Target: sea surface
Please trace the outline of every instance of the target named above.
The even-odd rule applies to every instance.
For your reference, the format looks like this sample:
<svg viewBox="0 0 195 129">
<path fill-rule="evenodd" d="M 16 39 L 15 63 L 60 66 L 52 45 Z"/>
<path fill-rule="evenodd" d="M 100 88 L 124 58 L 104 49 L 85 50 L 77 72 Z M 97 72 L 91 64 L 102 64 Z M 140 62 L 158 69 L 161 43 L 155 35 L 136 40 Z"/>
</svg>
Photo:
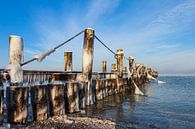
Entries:
<svg viewBox="0 0 195 129">
<path fill-rule="evenodd" d="M 164 84 L 158 84 L 155 80 L 148 83 L 141 87 L 141 90 L 146 94 L 144 96 L 135 95 L 127 93 L 123 95 L 111 96 L 103 100 L 98 102 L 97 104 L 93 105 L 87 109 L 87 116 L 93 117 L 97 117 L 110 119 L 116 122 L 116 128 L 123 128 L 146 129 L 154 129 L 158 128 L 163 129 L 195 129 L 195 76 L 164 76 L 157 79 L 167 82 Z"/>
</svg>

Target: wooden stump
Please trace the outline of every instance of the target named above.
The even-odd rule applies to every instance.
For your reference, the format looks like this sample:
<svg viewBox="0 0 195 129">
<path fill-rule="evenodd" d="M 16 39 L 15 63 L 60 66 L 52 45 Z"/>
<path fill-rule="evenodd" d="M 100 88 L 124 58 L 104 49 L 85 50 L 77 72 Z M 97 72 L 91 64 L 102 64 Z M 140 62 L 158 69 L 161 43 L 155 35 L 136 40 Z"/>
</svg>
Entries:
<svg viewBox="0 0 195 129">
<path fill-rule="evenodd" d="M 0 125 L 3 124 L 3 118 L 4 120 L 3 113 L 3 103 L 4 95 L 4 91 L 1 87 L 0 89 Z"/>
<path fill-rule="evenodd" d="M 123 81 L 124 85 L 123 83 L 124 87 L 124 91 L 126 91 L 128 88 L 128 78 L 124 78 Z"/>
<path fill-rule="evenodd" d="M 78 91 L 79 101 L 78 99 L 79 103 L 79 109 L 84 109 L 86 104 L 86 96 L 85 92 L 86 94 L 86 89 L 87 83 L 83 82 L 82 83 L 78 83 Z"/>
<path fill-rule="evenodd" d="M 103 80 L 100 80 L 100 99 L 101 101 L 104 97 L 104 84 Z"/>
<path fill-rule="evenodd" d="M 109 96 L 109 92 L 110 82 L 109 84 L 110 80 L 111 79 L 106 79 L 106 83 L 107 87 L 106 86 L 107 92 L 107 94 L 105 95 Z"/>
<path fill-rule="evenodd" d="M 90 28 L 87 28 L 85 31 L 84 36 L 83 53 L 83 63 L 82 70 L 83 74 L 87 76 L 86 80 L 82 80 L 85 81 L 89 84 L 87 86 L 87 90 L 86 95 L 87 93 L 86 101 L 86 105 L 89 105 L 95 103 L 93 102 L 92 89 L 92 73 L 93 63 L 94 47 L 94 30 Z"/>
<path fill-rule="evenodd" d="M 109 96 L 108 95 L 108 80 L 106 78 L 104 82 L 105 88 L 105 97 Z"/>
<path fill-rule="evenodd" d="M 112 85 L 111 79 L 108 79 L 108 83 L 107 81 L 108 85 L 108 96 L 112 95 L 111 89 Z"/>
<path fill-rule="evenodd" d="M 101 100 L 101 91 L 100 84 L 100 80 L 96 80 L 96 100 Z"/>
<path fill-rule="evenodd" d="M 116 79 L 112 79 L 112 95 L 116 94 L 116 85 L 117 87 Z"/>
<path fill-rule="evenodd" d="M 106 97 L 106 89 L 105 91 L 106 87 L 105 84 L 105 80 L 101 80 L 101 84 L 102 92 L 102 99 Z"/>
<path fill-rule="evenodd" d="M 9 64 L 8 68 L 10 68 L 9 74 L 11 77 L 11 82 L 13 83 L 17 83 L 15 82 L 19 83 L 23 82 L 23 71 L 19 70 L 18 69 L 16 73 L 15 71 L 16 69 L 11 68 L 10 65 L 13 66 L 20 66 L 23 62 L 23 58 L 24 60 L 23 55 L 24 57 L 23 50 L 23 38 L 19 36 L 14 35 L 10 35 L 9 40 Z"/>
<path fill-rule="evenodd" d="M 48 103 L 47 99 L 46 86 L 48 85 L 43 85 L 39 86 L 32 86 L 30 90 L 31 94 L 31 100 L 32 108 L 33 116 L 33 120 L 37 120 L 39 121 L 44 120 L 48 118 Z"/>
<path fill-rule="evenodd" d="M 78 111 L 79 109 L 79 101 L 78 97 L 79 99 L 78 92 L 78 83 L 67 83 L 66 86 L 66 95 L 67 107 L 67 111 L 68 113 L 72 113 Z"/>
<path fill-rule="evenodd" d="M 117 65 L 118 77 L 121 77 L 122 79 L 123 73 L 123 61 L 124 53 L 122 49 L 118 49 L 117 52 Z"/>
<path fill-rule="evenodd" d="M 49 88 L 48 92 L 49 104 L 49 108 L 50 116 L 60 115 L 64 115 L 65 113 L 65 96 L 64 91 L 65 93 L 64 85 L 62 84 L 52 84 L 48 85 L 48 90 Z"/>
<path fill-rule="evenodd" d="M 68 51 L 64 52 L 64 71 L 72 71 L 73 67 L 72 58 L 72 52 L 71 51 Z"/>
<path fill-rule="evenodd" d="M 121 78 L 117 78 L 117 93 L 121 93 L 123 90 L 123 79 Z"/>
<path fill-rule="evenodd" d="M 107 72 L 107 61 L 102 61 L 102 71 L 103 73 Z"/>
<path fill-rule="evenodd" d="M 20 124 L 18 123 L 22 124 L 26 123 L 27 119 L 28 111 L 27 112 L 28 107 L 27 109 L 28 101 L 28 87 L 19 87 L 13 86 L 11 87 L 7 87 L 6 93 L 7 99 L 7 119 L 8 123 L 15 123 Z"/>
<path fill-rule="evenodd" d="M 96 79 L 92 80 L 92 100 L 94 104 L 96 101 L 96 81 L 97 77 Z"/>
<path fill-rule="evenodd" d="M 111 72 L 115 72 L 116 70 L 116 64 L 111 64 Z"/>
<path fill-rule="evenodd" d="M 3 112 L 3 105 L 4 95 L 4 91 L 1 87 L 0 89 L 0 114 L 4 113 Z"/>
</svg>

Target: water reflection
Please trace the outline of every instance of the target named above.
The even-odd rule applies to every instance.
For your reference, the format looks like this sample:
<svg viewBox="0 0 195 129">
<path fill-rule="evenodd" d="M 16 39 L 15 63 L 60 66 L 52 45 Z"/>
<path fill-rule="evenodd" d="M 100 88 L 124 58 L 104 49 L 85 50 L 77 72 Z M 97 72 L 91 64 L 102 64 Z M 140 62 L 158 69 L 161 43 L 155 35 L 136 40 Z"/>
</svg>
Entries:
<svg viewBox="0 0 195 129">
<path fill-rule="evenodd" d="M 103 100 L 99 101 L 93 105 L 87 107 L 87 116 L 91 117 L 95 116 L 98 117 L 102 117 L 112 119 L 116 121 L 120 121 L 122 119 L 129 117 L 135 110 L 137 105 L 142 102 L 145 101 L 146 97 L 147 96 L 134 95 L 132 94 L 128 91 L 125 92 L 125 93 L 112 96 L 110 96 L 106 98 Z"/>
<path fill-rule="evenodd" d="M 149 83 L 139 88 L 144 92 L 145 96 L 141 96 L 132 94 L 128 91 L 122 94 L 117 95 L 108 97 L 87 108 L 87 114 L 84 116 L 105 118 L 111 119 L 116 122 L 116 128 L 121 128 L 150 129 L 157 128 L 168 129 L 187 128 L 192 129 L 190 128 L 195 128 L 195 105 L 194 101 L 195 95 L 194 93 L 195 89 L 195 77 L 163 77 L 159 78 L 167 82 L 162 86 L 154 82 Z"/>
<path fill-rule="evenodd" d="M 154 91 L 153 87 L 152 87 L 151 83 L 146 83 L 148 84 L 144 84 L 146 85 L 141 87 L 144 87 L 142 88 L 145 95 L 150 96 Z"/>
</svg>

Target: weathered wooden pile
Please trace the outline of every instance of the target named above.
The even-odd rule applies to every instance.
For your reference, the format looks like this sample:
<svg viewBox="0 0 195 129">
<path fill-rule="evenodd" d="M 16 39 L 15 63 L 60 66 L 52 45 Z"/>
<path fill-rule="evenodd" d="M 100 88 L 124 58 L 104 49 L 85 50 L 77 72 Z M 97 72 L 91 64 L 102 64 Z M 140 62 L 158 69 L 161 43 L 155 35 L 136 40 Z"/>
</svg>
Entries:
<svg viewBox="0 0 195 129">
<path fill-rule="evenodd" d="M 123 61 L 124 57 L 123 50 L 119 49 L 117 52 L 116 64 L 112 64 L 112 68 L 111 72 L 107 72 L 107 61 L 102 61 L 102 73 L 92 72 L 93 61 L 94 39 L 94 31 L 91 29 L 86 29 L 85 32 L 83 52 L 83 63 L 82 72 L 73 72 L 72 61 L 72 52 L 68 51 L 64 53 L 65 64 L 64 67 L 64 71 L 59 72 L 55 71 L 35 71 L 23 70 L 23 86 L 11 86 L 4 88 L 1 86 L 0 93 L 0 123 L 5 122 L 19 124 L 17 123 L 24 124 L 30 121 L 39 121 L 44 120 L 50 117 L 58 115 L 63 115 L 67 113 L 72 113 L 84 110 L 86 106 L 96 103 L 98 101 L 103 99 L 108 96 L 113 95 L 122 94 L 126 92 L 132 92 L 134 89 L 131 79 L 128 79 L 127 74 L 126 68 L 123 67 Z M 137 65 L 136 68 L 138 74 L 134 74 L 134 80 L 137 85 L 142 85 L 149 81 L 147 77 L 147 70 L 152 76 L 157 77 L 158 73 L 149 68 L 142 65 Z M 9 80 L 2 76 L 0 76 L 0 86 L 4 84 L 1 82 L 5 82 L 9 83 Z M 18 58 L 22 58 L 21 56 L 13 55 Z M 3 97 L 5 93 L 6 98 Z M 13 57 L 12 60 L 16 60 Z"/>
</svg>

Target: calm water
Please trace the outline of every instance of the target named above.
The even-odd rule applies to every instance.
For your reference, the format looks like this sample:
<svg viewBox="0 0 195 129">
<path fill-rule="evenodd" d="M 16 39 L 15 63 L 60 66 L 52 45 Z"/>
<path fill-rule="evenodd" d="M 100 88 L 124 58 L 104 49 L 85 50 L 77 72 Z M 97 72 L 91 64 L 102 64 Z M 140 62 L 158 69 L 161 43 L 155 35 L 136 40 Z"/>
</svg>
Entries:
<svg viewBox="0 0 195 129">
<path fill-rule="evenodd" d="M 148 84 L 141 88 L 147 96 L 129 95 L 128 94 L 124 95 L 120 95 L 113 97 L 109 97 L 103 101 L 98 102 L 97 104 L 87 110 L 87 115 L 96 117 L 107 118 L 114 120 L 117 124 L 116 128 L 144 128 L 148 129 L 152 128 L 173 129 L 195 129 L 195 77 L 159 77 L 159 80 L 162 80 L 166 82 L 166 84 L 157 84 L 156 82 L 152 82 Z"/>
</svg>

